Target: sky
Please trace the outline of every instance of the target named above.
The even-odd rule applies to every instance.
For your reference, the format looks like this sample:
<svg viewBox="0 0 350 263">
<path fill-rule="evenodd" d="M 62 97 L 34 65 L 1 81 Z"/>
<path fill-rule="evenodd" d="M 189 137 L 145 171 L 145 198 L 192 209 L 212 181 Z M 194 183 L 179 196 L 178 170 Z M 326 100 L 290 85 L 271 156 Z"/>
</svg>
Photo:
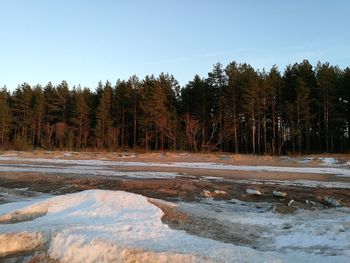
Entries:
<svg viewBox="0 0 350 263">
<path fill-rule="evenodd" d="M 341 68 L 350 67 L 350 0 L 265 0 L 122 0 L 62 0 L 58 1 L 38 0 L 0 0 L 0 88 L 6 85 L 8 89 L 13 90 L 20 84 L 26 82 L 32 85 L 40 84 L 45 85 L 50 81 L 55 85 L 65 79 L 71 87 L 79 84 L 95 90 L 98 81 L 115 83 L 117 79 L 127 79 L 135 73 L 141 79 L 150 74 L 157 75 L 162 72 L 173 74 L 180 84 L 184 85 L 193 78 L 196 73 L 205 78 L 215 63 L 220 62 L 225 65 L 233 61 L 249 63 L 257 69 L 270 69 L 275 63 L 282 72 L 286 65 L 308 59 L 314 66 L 319 61 L 328 62 Z"/>
</svg>

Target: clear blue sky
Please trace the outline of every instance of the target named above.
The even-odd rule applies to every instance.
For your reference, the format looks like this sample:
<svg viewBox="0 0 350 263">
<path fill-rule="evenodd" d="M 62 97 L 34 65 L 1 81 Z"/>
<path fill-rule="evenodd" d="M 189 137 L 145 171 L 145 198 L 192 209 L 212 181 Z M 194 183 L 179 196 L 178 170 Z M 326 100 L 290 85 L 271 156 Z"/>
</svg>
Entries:
<svg viewBox="0 0 350 263">
<path fill-rule="evenodd" d="M 275 63 L 282 71 L 288 63 L 298 62 L 305 58 L 314 64 L 319 60 L 338 65 L 342 68 L 350 65 L 350 0 L 295 0 L 291 1 L 275 0 L 210 0 L 127 0 L 123 1 L 91 0 L 59 0 L 55 1 L 41 0 L 0 0 L 0 87 L 6 86 L 12 90 L 20 83 L 27 82 L 32 85 L 39 83 L 45 85 L 49 80 L 56 84 L 65 79 L 71 86 L 79 84 L 95 89 L 99 80 L 115 82 L 118 78 L 125 79 L 135 73 L 141 78 L 148 74 L 166 72 L 173 74 L 183 86 L 197 74 L 205 77 L 214 63 L 221 61 L 224 65 L 231 61 L 247 62 L 260 69 L 269 68 Z"/>
</svg>

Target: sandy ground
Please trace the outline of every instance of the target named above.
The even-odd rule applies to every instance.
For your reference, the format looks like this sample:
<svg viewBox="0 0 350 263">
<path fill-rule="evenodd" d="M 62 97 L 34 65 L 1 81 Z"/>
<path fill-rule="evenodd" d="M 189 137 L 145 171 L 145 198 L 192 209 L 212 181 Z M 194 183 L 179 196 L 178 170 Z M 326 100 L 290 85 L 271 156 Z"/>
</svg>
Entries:
<svg viewBox="0 0 350 263">
<path fill-rule="evenodd" d="M 248 155 L 225 153 L 199 153 L 177 152 L 155 152 L 145 153 L 123 152 L 78 152 L 44 151 L 37 150 L 35 151 L 22 152 L 14 151 L 0 151 L 0 155 L 14 156 L 32 158 L 72 159 L 81 160 L 88 159 L 105 160 L 126 161 L 161 162 L 212 162 L 226 164 L 249 165 L 293 166 L 298 167 L 312 167 L 320 165 L 322 161 L 316 158 L 336 158 L 341 162 L 346 162 L 350 161 L 350 154 L 329 154 L 285 156 L 266 156 Z M 316 157 L 309 162 L 298 162 L 309 158 L 313 158 Z"/>
</svg>

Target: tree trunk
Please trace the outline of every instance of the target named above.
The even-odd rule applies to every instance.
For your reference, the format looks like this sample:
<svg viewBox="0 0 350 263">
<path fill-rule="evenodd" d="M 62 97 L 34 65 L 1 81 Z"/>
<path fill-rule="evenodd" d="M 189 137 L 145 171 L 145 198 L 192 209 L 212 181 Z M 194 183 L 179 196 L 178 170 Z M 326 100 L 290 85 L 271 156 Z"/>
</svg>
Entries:
<svg viewBox="0 0 350 263">
<path fill-rule="evenodd" d="M 325 130 L 325 134 L 326 148 L 326 152 L 329 152 L 329 127 L 328 122 L 329 124 L 328 106 L 328 102 L 325 96 L 324 98 L 324 114 Z"/>
<path fill-rule="evenodd" d="M 261 142 L 260 144 L 261 139 L 260 136 L 261 138 L 261 127 L 260 120 L 258 121 L 257 134 L 257 139 L 258 147 L 257 151 L 258 149 L 258 153 L 260 156 L 261 152 Z"/>
<path fill-rule="evenodd" d="M 276 124 L 275 107 L 273 103 L 272 112 L 272 144 L 271 142 L 272 150 L 272 155 L 275 155 L 276 139 Z M 266 123 L 265 125 L 265 130 L 266 128 Z"/>
<path fill-rule="evenodd" d="M 233 119 L 234 117 L 233 124 L 233 131 L 234 135 L 233 133 L 234 139 L 234 152 L 237 153 L 238 153 L 238 146 L 237 129 L 237 123 L 236 108 L 236 104 L 234 99 L 233 102 Z"/>
<path fill-rule="evenodd" d="M 253 116 L 252 121 L 252 153 L 255 154 L 255 120 Z"/>
<path fill-rule="evenodd" d="M 134 112 L 133 116 L 134 114 L 133 123 L 133 148 L 135 151 L 136 145 L 136 132 L 137 128 L 136 124 L 137 126 L 136 117 L 136 103 L 134 106 Z"/>
<path fill-rule="evenodd" d="M 121 146 L 123 149 L 124 145 L 124 124 L 125 112 L 126 111 L 122 110 L 122 118 L 121 133 Z"/>
</svg>

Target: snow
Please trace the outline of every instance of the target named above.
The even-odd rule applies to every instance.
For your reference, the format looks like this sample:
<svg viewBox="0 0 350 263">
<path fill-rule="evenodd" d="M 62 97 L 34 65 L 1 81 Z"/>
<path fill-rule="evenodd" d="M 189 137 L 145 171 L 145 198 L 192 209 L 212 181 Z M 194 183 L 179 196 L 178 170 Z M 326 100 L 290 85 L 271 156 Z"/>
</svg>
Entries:
<svg viewBox="0 0 350 263">
<path fill-rule="evenodd" d="M 9 154 L 4 154 L 0 155 L 0 157 L 5 157 L 18 156 L 18 154 L 14 153 L 7 153 Z"/>
<path fill-rule="evenodd" d="M 336 158 L 328 157 L 323 157 L 318 159 L 321 160 L 323 165 L 329 166 L 333 166 L 338 164 L 339 162 Z"/>
<path fill-rule="evenodd" d="M 312 157 L 305 157 L 307 158 L 303 158 L 303 159 L 299 161 L 299 163 L 304 164 L 310 163 L 313 159 Z"/>
<path fill-rule="evenodd" d="M 28 221 L 10 224 L 0 224 L 0 246 L 2 255 L 26 251 L 40 247 L 46 247 L 50 257 L 61 262 L 191 262 L 294 262 L 300 261 L 307 262 L 345 262 L 349 259 L 346 254 L 339 253 L 339 255 L 331 257 L 309 253 L 292 251 L 285 254 L 268 251 L 259 251 L 251 248 L 228 244 L 187 234 L 186 232 L 171 229 L 161 221 L 163 213 L 159 208 L 148 202 L 147 198 L 139 195 L 118 191 L 96 190 L 89 190 L 83 192 L 54 197 L 34 203 L 28 201 L 27 206 L 21 208 L 13 204 L 7 204 L 5 213 L 3 213 L 3 205 L 0 205 L 0 218 L 15 219 L 19 215 L 41 212 L 41 216 Z M 338 238 L 334 244 L 339 248 L 349 249 L 349 244 L 343 240 L 343 245 Z M 348 218 L 344 218 L 345 222 L 337 220 L 340 225 L 349 223 Z M 350 238 L 346 228 L 341 237 Z M 13 211 L 7 209 L 13 205 Z M 334 231 L 337 226 L 330 226 Z"/>
<path fill-rule="evenodd" d="M 29 229 L 38 230 L 46 234 L 41 234 L 35 240 L 35 248 L 44 239 L 42 235 L 48 236 L 48 232 L 54 228 L 49 249 L 50 256 L 63 262 L 92 262 L 96 261 L 107 262 L 115 261 L 124 255 L 144 259 L 150 257 L 165 262 L 170 259 L 175 259 L 179 262 L 205 259 L 209 255 L 205 251 L 210 248 L 215 256 L 227 258 L 227 253 L 232 252 L 229 246 L 214 241 L 193 237 L 181 232 L 171 230 L 161 222 L 162 211 L 149 203 L 145 197 L 128 193 L 97 190 L 93 190 L 75 194 L 56 197 L 8 214 L 1 217 L 13 218 L 21 214 L 26 214 L 40 211 L 47 214 L 30 222 L 0 226 L 0 232 L 9 232 L 0 235 L 1 239 L 8 237 L 8 233 L 18 232 L 11 235 L 16 238 L 19 251 L 27 250 L 28 242 L 21 242 L 22 239 L 28 240 L 28 234 L 24 234 Z M 14 251 L 13 244 L 7 252 Z M 256 253 L 248 250 L 247 255 Z M 31 234 L 38 235 L 36 231 Z M 211 247 L 216 249 L 215 253 Z M 219 251 L 224 254 L 219 255 Z"/>
<path fill-rule="evenodd" d="M 7 164 L 0 164 L 0 172 L 31 172 L 51 174 L 77 174 L 87 176 L 113 176 L 117 177 L 138 178 L 140 179 L 145 178 L 161 179 L 164 178 L 174 178 L 180 175 L 178 173 L 164 172 L 150 172 L 146 171 L 140 172 L 120 171 L 116 171 L 107 167 L 103 167 L 86 165 L 60 166 L 50 165 L 44 165 L 36 164 L 38 165 L 22 164 L 17 164 L 13 165 Z"/>
<path fill-rule="evenodd" d="M 246 193 L 249 195 L 262 195 L 262 194 L 259 190 L 253 189 L 246 189 Z"/>
<path fill-rule="evenodd" d="M 276 214 L 271 211 L 271 205 L 267 203 L 263 203 L 243 202 L 238 200 L 224 201 L 217 201 L 207 199 L 199 203 L 188 203 L 180 202 L 179 206 L 181 210 L 188 213 L 221 221 L 226 226 L 230 226 L 242 235 L 248 237 L 250 232 L 253 234 L 252 245 L 263 251 L 276 251 L 280 253 L 304 252 L 310 254 L 318 254 L 326 257 L 330 255 L 342 255 L 347 259 L 343 262 L 350 262 L 350 231 L 349 227 L 350 221 L 350 208 L 318 210 L 312 211 L 299 210 L 296 214 L 290 215 Z M 337 261 L 337 257 L 332 258 L 331 262 Z M 299 262 L 295 258 L 294 262 Z"/>
</svg>

